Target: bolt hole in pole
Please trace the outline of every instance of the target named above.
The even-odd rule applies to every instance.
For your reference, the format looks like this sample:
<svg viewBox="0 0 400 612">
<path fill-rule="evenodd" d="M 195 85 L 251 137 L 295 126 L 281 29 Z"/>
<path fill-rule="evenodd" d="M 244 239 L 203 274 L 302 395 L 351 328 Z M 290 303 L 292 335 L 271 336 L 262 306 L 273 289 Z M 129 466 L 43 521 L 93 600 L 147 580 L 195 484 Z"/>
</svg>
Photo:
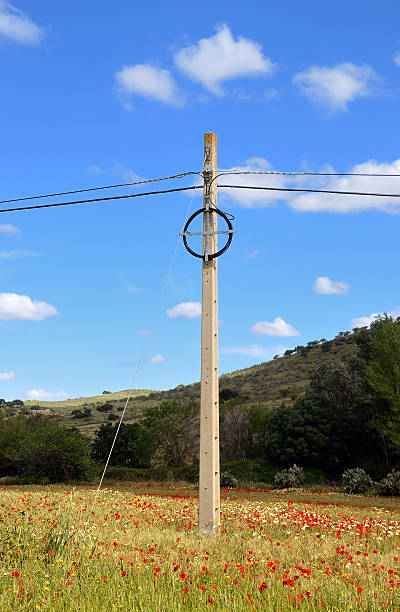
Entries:
<svg viewBox="0 0 400 612">
<path fill-rule="evenodd" d="M 231 221 L 233 217 L 217 209 L 217 183 L 216 179 L 217 163 L 217 140 L 214 133 L 206 133 L 204 139 L 204 162 L 203 177 L 204 181 L 203 208 L 195 212 L 188 220 L 181 235 L 185 246 L 189 253 L 195 257 L 202 259 L 202 319 L 201 342 L 201 385 L 200 420 L 200 467 L 199 490 L 199 533 L 207 535 L 218 535 L 220 526 L 220 493 L 219 424 L 218 352 L 218 304 L 217 259 L 230 247 L 234 232 Z M 188 239 L 193 236 L 202 237 L 203 245 L 202 252 L 198 252 L 189 246 Z M 203 228 L 201 232 L 188 232 L 190 225 L 201 214 L 203 221 Z M 218 250 L 217 243 L 218 235 L 227 235 L 227 240 L 223 247 Z M 228 228 L 219 232 L 217 227 L 218 219 L 223 220 Z"/>
</svg>

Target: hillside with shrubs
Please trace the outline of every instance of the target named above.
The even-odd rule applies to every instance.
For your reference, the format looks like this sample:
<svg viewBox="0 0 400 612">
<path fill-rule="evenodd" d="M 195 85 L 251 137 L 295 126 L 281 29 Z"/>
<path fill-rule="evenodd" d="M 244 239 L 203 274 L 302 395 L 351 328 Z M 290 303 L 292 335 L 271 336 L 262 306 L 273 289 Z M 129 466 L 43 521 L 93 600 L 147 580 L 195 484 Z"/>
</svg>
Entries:
<svg viewBox="0 0 400 612">
<path fill-rule="evenodd" d="M 391 495 L 400 494 L 400 321 L 383 315 L 368 328 L 355 329 L 353 334 L 341 333 L 332 341 L 317 341 L 290 351 L 268 363 L 221 377 L 220 402 L 220 444 L 223 481 L 227 486 L 246 483 L 266 483 L 278 487 L 290 487 L 316 483 L 335 483 L 351 494 L 370 490 Z M 122 406 L 109 401 L 107 393 L 104 401 L 95 406 L 97 422 L 91 437 L 75 425 L 91 418 L 93 407 L 74 408 L 69 417 L 52 414 L 35 414 L 20 402 L 3 402 L 0 420 L 0 477 L 31 481 L 40 478 L 50 482 L 96 478 L 107 458 L 117 427 Z M 134 399 L 133 411 L 121 426 L 110 462 L 108 476 L 118 480 L 153 479 L 185 479 L 195 483 L 198 479 L 199 424 L 199 389 L 197 384 Z"/>
</svg>

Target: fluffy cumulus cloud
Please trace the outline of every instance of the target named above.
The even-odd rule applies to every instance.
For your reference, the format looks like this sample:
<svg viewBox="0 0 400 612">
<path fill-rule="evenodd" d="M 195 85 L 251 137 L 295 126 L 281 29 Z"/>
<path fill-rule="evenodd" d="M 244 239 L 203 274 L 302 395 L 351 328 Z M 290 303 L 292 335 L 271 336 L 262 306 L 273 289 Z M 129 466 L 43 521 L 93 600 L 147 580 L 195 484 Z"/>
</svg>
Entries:
<svg viewBox="0 0 400 612">
<path fill-rule="evenodd" d="M 393 58 L 393 60 L 396 66 L 400 67 L 400 51 L 399 51 L 397 52 L 396 52 Z"/>
<path fill-rule="evenodd" d="M 161 354 L 156 354 L 150 357 L 149 363 L 154 364 L 165 363 L 166 361 L 165 357 Z"/>
<path fill-rule="evenodd" d="M 379 313 L 372 313 L 371 315 L 354 318 L 352 322 L 352 329 L 359 327 L 369 327 L 378 317 L 383 315 L 385 313 L 381 312 Z M 400 318 L 400 307 L 387 313 L 387 314 L 394 319 Z"/>
<path fill-rule="evenodd" d="M 116 73 L 115 77 L 117 85 L 117 89 L 123 96 L 136 95 L 159 101 L 172 106 L 178 107 L 182 105 L 182 98 L 179 94 L 177 86 L 170 72 L 164 69 L 152 66 L 148 64 L 137 64 L 124 67 Z"/>
<path fill-rule="evenodd" d="M 0 381 L 6 381 L 15 379 L 15 373 L 12 371 L 8 371 L 10 372 L 6 372 L 0 373 Z"/>
<path fill-rule="evenodd" d="M 43 36 L 43 30 L 37 25 L 22 11 L 18 9 L 5 0 L 0 0 L 0 38 L 8 39 L 21 44 L 30 45 L 36 45 L 40 43 Z"/>
<path fill-rule="evenodd" d="M 240 37 L 235 40 L 228 26 L 224 24 L 219 27 L 216 34 L 210 37 L 199 40 L 197 44 L 186 47 L 180 50 L 175 54 L 174 59 L 177 66 L 181 71 L 194 81 L 200 83 L 211 92 L 219 96 L 223 95 L 222 82 L 239 77 L 258 76 L 264 76 L 269 74 L 273 71 L 274 65 L 269 58 L 264 56 L 260 45 L 254 41 Z"/>
<path fill-rule="evenodd" d="M 222 189 L 219 196 L 224 200 L 232 200 L 242 206 L 249 208 L 258 208 L 276 205 L 278 201 L 286 198 L 285 192 L 267 191 L 245 188 L 250 185 L 256 187 L 267 187 L 282 188 L 288 185 L 290 181 L 289 177 L 271 174 L 256 174 L 259 173 L 269 173 L 274 171 L 274 169 L 268 160 L 258 157 L 253 157 L 236 166 L 222 170 L 225 174 L 218 178 L 218 184 L 221 188 L 225 185 L 236 186 L 241 186 L 237 188 Z"/>
<path fill-rule="evenodd" d="M 32 300 L 29 296 L 12 293 L 0 293 L 0 320 L 28 320 L 37 322 L 41 321 L 50 316 L 58 314 L 57 308 L 43 301 Z"/>
<path fill-rule="evenodd" d="M 221 189 L 219 197 L 223 200 L 229 200 L 241 206 L 252 208 L 257 208 L 274 206 L 281 202 L 298 211 L 309 212 L 331 212 L 340 213 L 359 212 L 365 210 L 378 210 L 389 213 L 400 211 L 400 197 L 377 196 L 344 195 L 328 193 L 310 193 L 275 191 L 247 188 L 251 185 L 259 188 L 290 189 L 315 189 L 329 191 L 390 194 L 399 194 L 400 158 L 390 162 L 380 162 L 373 159 L 353 166 L 349 170 L 349 174 L 380 175 L 386 176 L 301 176 L 269 174 L 275 170 L 268 160 L 256 157 L 247 160 L 240 165 L 223 170 L 226 174 L 218 179 L 219 186 L 233 185 L 233 188 Z M 323 173 L 334 173 L 336 169 L 326 165 L 317 171 Z M 256 174 L 260 172 L 267 174 Z"/>
<path fill-rule="evenodd" d="M 65 391 L 60 391 L 52 392 L 46 391 L 42 389 L 31 389 L 26 393 L 26 397 L 31 400 L 40 400 L 63 399 L 67 399 L 68 395 Z"/>
<path fill-rule="evenodd" d="M 261 336 L 265 335 L 275 337 L 284 337 L 299 336 L 300 332 L 296 330 L 293 326 L 286 322 L 280 317 L 276 317 L 273 322 L 269 322 L 263 321 L 255 323 L 252 327 L 251 331 L 254 335 Z"/>
<path fill-rule="evenodd" d="M 350 62 L 346 62 L 332 67 L 320 66 L 312 66 L 308 69 L 293 76 L 293 83 L 299 88 L 300 92 L 313 102 L 325 108 L 330 112 L 346 111 L 348 104 L 358 98 L 370 96 L 374 94 L 374 86 L 379 79 L 378 75 L 375 72 L 369 65 L 364 65 L 358 66 Z"/>
<path fill-rule="evenodd" d="M 21 230 L 17 227 L 10 224 L 0 224 L 0 233 L 5 234 L 10 234 L 17 235 L 17 236 L 21 234 Z"/>
<path fill-rule="evenodd" d="M 317 278 L 314 284 L 313 288 L 316 293 L 323 295 L 337 294 L 338 295 L 346 295 L 350 293 L 350 285 L 343 282 L 337 281 L 333 281 L 328 277 L 322 276 Z"/>
<path fill-rule="evenodd" d="M 168 317 L 173 318 L 184 318 L 193 319 L 201 317 L 201 302 L 183 302 L 165 311 Z"/>
</svg>

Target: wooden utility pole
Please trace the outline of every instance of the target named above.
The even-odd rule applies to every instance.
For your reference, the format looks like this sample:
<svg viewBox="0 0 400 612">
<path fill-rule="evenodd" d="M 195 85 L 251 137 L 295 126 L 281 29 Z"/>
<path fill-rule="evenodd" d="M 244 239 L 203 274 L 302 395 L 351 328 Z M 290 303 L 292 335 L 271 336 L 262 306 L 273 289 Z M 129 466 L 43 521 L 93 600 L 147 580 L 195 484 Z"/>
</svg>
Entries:
<svg viewBox="0 0 400 612">
<path fill-rule="evenodd" d="M 217 214 L 208 211 L 210 207 L 217 208 L 217 183 L 216 179 L 217 163 L 217 139 L 215 134 L 206 132 L 204 140 L 204 180 L 203 249 L 204 255 L 202 269 L 202 330 L 201 353 L 201 398 L 200 421 L 200 466 L 199 489 L 199 529 L 200 533 L 212 535 L 219 533 L 220 521 L 220 472 L 219 449 L 219 392 L 218 369 L 218 296 L 217 273 L 217 257 L 209 259 L 208 254 L 217 252 Z"/>
</svg>

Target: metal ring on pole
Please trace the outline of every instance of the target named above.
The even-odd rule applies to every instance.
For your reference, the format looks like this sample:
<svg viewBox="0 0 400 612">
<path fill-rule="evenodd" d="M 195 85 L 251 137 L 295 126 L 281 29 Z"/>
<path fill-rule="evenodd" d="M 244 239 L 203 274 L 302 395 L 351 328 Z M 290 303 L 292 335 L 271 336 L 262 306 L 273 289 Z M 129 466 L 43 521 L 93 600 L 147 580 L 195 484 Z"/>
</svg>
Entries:
<svg viewBox="0 0 400 612">
<path fill-rule="evenodd" d="M 182 235 L 184 244 L 189 253 L 198 258 L 205 259 L 205 255 L 197 253 L 190 248 L 187 241 L 187 236 L 186 232 L 191 222 L 199 215 L 206 212 L 215 212 L 224 219 L 227 224 L 228 228 L 228 239 L 226 243 L 223 248 L 212 254 L 208 254 L 208 259 L 213 259 L 218 257 L 224 253 L 229 247 L 232 241 L 233 233 L 233 227 L 228 215 L 218 209 L 211 206 L 209 209 L 205 208 L 200 209 L 193 213 L 186 223 Z M 223 233 L 222 231 L 217 233 Z"/>
</svg>

